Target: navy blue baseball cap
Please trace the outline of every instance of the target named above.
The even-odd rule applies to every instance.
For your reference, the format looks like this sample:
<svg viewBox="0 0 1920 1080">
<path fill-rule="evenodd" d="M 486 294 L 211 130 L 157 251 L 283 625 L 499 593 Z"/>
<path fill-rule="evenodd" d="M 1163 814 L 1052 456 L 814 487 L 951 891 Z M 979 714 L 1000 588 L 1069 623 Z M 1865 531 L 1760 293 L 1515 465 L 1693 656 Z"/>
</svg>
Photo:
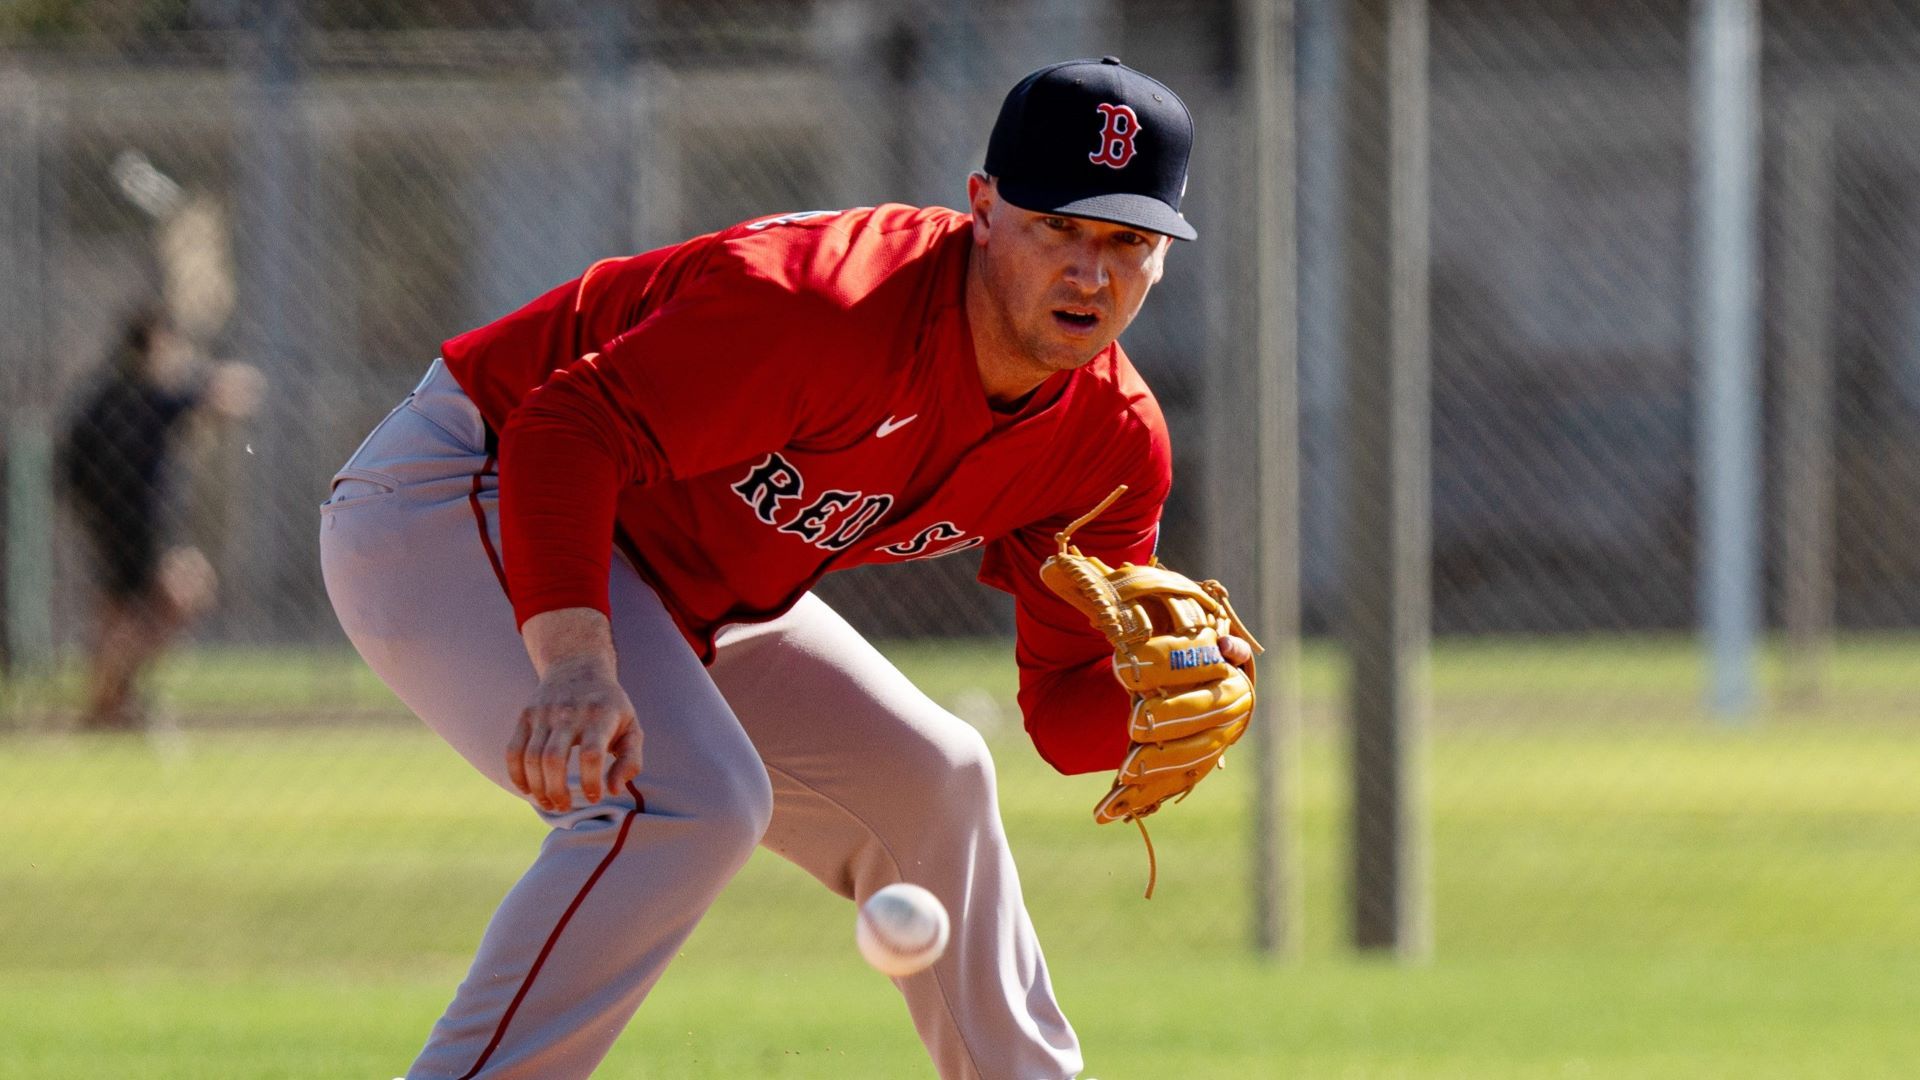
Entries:
<svg viewBox="0 0 1920 1080">
<path fill-rule="evenodd" d="M 1001 198 L 1031 212 L 1076 216 L 1132 226 L 1189 241 L 1198 235 L 1178 211 L 1185 189 L 1193 132 L 1192 118 L 1183 102 L 1165 85 L 1109 56 L 1056 63 L 1029 74 L 1008 93 L 990 137 L 983 171 L 995 178 Z"/>
</svg>

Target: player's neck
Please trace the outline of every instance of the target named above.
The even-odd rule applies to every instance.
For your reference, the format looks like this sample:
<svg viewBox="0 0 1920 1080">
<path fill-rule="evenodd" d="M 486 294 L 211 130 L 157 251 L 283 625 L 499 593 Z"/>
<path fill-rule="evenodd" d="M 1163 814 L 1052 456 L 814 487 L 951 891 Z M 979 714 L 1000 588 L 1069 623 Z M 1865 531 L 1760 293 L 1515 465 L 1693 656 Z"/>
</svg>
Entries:
<svg viewBox="0 0 1920 1080">
<path fill-rule="evenodd" d="M 1046 380 L 1052 372 L 1036 369 L 1028 363 L 1013 366 L 1005 364 L 1007 354 L 997 354 L 982 350 L 976 336 L 976 353 L 983 387 L 991 407 L 1008 411 L 1018 409 Z"/>
</svg>

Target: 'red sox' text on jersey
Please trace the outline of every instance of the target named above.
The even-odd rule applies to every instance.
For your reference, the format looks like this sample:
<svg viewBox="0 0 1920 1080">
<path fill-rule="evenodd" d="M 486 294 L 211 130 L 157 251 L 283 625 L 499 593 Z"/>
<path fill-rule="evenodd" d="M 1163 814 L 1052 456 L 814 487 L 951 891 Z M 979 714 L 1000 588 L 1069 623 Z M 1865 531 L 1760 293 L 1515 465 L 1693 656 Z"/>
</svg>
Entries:
<svg viewBox="0 0 1920 1080">
<path fill-rule="evenodd" d="M 1022 711 L 1038 751 L 1060 771 L 1113 769 L 1126 749 L 1127 696 L 1109 671 L 1111 647 L 1081 615 L 1042 586 L 1037 574 L 1058 530 L 1124 482 L 1130 491 L 1074 541 L 1109 564 L 1150 559 L 1171 474 L 1169 442 L 1159 405 L 1116 343 L 1077 370 L 1054 374 L 1012 413 L 991 408 L 978 374 L 964 303 L 971 218 L 949 210 L 887 206 L 760 219 L 645 254 L 604 261 L 513 314 L 444 343 L 446 364 L 500 439 L 501 576 L 519 620 L 562 607 L 607 608 L 611 538 L 631 556 L 698 652 L 711 659 L 713 632 L 726 623 L 769 619 L 787 610 L 826 572 L 858 565 L 930 558 L 983 547 L 981 580 L 1015 596 Z"/>
</svg>

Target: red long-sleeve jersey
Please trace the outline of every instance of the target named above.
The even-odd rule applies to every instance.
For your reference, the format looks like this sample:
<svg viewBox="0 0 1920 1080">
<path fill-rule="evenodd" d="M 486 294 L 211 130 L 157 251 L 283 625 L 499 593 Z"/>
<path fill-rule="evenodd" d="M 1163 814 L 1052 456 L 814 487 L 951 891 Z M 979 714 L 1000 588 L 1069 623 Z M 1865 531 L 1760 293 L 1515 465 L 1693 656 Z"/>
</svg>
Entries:
<svg viewBox="0 0 1920 1080">
<path fill-rule="evenodd" d="M 1040 584 L 1037 567 L 1055 548 L 1053 533 L 1125 482 L 1128 494 L 1075 538 L 1082 550 L 1114 563 L 1150 558 L 1171 476 L 1170 446 L 1158 404 L 1116 343 L 1080 369 L 1053 376 L 1014 414 L 991 409 L 977 369 L 963 301 L 971 218 L 948 210 L 887 206 L 759 219 L 642 255 L 604 261 L 514 313 L 444 343 L 444 360 L 498 436 L 504 578 L 518 618 L 566 607 L 608 608 L 607 582 L 613 542 L 630 553 L 698 653 L 711 660 L 715 630 L 729 622 L 771 619 L 791 607 L 824 573 L 856 565 L 933 557 L 984 546 L 980 580 L 1015 596 L 1021 709 L 1040 755 L 1064 773 L 1115 768 L 1126 751 L 1127 697 L 1109 671 L 1110 647 L 1084 617 Z"/>
</svg>

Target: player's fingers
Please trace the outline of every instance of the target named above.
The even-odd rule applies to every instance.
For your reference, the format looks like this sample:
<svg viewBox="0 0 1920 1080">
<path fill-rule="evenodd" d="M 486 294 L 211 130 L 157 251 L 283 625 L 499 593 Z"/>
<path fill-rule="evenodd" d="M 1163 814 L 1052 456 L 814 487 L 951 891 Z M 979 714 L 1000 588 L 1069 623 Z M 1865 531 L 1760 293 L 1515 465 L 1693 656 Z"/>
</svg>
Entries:
<svg viewBox="0 0 1920 1080">
<path fill-rule="evenodd" d="M 548 789 L 544 764 L 547 743 L 553 738 L 554 732 L 548 714 L 544 709 L 535 721 L 528 745 L 523 755 L 524 769 L 528 779 L 527 793 L 537 805 L 544 809 L 550 807 L 551 797 Z"/>
<path fill-rule="evenodd" d="M 517 722 L 505 754 L 509 777 L 515 788 L 524 794 L 532 794 L 525 759 L 525 753 L 531 737 L 534 723 L 532 710 L 523 710 Z"/>
<path fill-rule="evenodd" d="M 545 809 L 549 802 L 543 760 L 548 741 L 552 738 L 557 717 L 551 706 L 536 706 L 529 709 L 529 726 L 525 745 L 521 755 L 522 769 L 527 781 L 526 793 L 535 804 Z"/>
<path fill-rule="evenodd" d="M 554 812 L 564 812 L 571 809 L 572 800 L 567 781 L 567 763 L 571 749 L 577 742 L 579 733 L 577 723 L 559 723 L 549 732 L 538 762 L 541 775 L 541 786 L 545 796 L 547 808 Z"/>
<path fill-rule="evenodd" d="M 1254 659 L 1252 649 L 1246 641 L 1236 636 L 1228 635 L 1220 638 L 1219 643 L 1220 652 L 1227 662 L 1236 666 L 1242 666 Z"/>
<path fill-rule="evenodd" d="M 580 784 L 584 800 L 589 804 L 597 804 L 603 795 L 602 784 L 605 772 L 606 757 L 602 736 L 582 743 L 579 756 Z"/>
<path fill-rule="evenodd" d="M 629 724 L 616 736 L 610 746 L 613 758 L 609 774 L 609 788 L 614 791 L 621 791 L 640 774 L 641 764 L 642 733 L 637 724 Z"/>
</svg>

